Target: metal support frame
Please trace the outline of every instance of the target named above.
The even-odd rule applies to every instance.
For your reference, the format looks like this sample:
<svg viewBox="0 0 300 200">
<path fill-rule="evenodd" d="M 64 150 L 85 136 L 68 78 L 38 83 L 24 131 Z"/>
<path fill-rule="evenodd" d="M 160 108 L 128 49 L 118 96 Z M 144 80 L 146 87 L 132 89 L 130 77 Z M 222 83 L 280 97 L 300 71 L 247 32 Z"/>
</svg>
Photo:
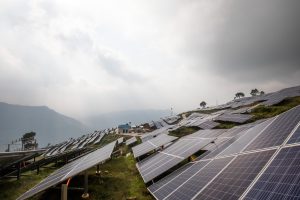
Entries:
<svg viewBox="0 0 300 200">
<path fill-rule="evenodd" d="M 88 187 L 88 174 L 87 169 L 84 173 L 84 193 L 82 195 L 83 200 L 84 199 L 88 199 L 89 198 Z"/>
</svg>

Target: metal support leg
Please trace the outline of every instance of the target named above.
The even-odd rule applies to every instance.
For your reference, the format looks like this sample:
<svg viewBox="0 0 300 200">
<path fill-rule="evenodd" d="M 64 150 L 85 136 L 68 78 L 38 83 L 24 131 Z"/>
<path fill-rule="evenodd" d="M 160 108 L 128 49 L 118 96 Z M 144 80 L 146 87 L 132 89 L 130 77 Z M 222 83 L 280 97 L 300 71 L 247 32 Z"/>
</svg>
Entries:
<svg viewBox="0 0 300 200">
<path fill-rule="evenodd" d="M 97 165 L 96 175 L 100 175 L 100 167 L 101 166 Z"/>
<path fill-rule="evenodd" d="M 62 184 L 61 187 L 61 200 L 67 200 L 67 194 L 68 188 L 67 184 Z"/>
<path fill-rule="evenodd" d="M 21 163 L 18 163 L 17 166 L 17 180 L 19 180 L 20 179 L 21 169 L 20 170 L 21 166 Z"/>
<path fill-rule="evenodd" d="M 88 173 L 86 170 L 84 173 L 84 194 L 82 196 L 83 199 L 88 199 L 89 198 L 88 187 Z"/>
</svg>

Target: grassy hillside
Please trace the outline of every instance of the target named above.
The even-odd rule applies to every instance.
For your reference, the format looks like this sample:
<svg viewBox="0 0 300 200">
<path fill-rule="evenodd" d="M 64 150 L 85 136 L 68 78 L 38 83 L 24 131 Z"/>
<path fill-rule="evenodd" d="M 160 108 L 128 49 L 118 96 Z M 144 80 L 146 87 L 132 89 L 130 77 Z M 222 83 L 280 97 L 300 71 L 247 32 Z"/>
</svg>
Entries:
<svg viewBox="0 0 300 200">
<path fill-rule="evenodd" d="M 149 200 L 153 199 L 146 187 L 135 166 L 136 162 L 131 153 L 129 155 L 129 150 L 126 145 L 123 145 L 117 149 L 122 151 L 122 155 L 115 156 L 110 160 L 100 166 L 101 176 L 95 175 L 96 167 L 91 168 L 88 172 L 89 174 L 89 191 L 91 200 L 117 200 L 128 199 Z M 0 199 L 11 200 L 15 199 L 38 183 L 56 169 L 54 168 L 42 168 L 38 176 L 35 171 L 33 172 L 28 172 L 22 176 L 20 180 L 12 179 L 0 180 Z M 60 199 L 60 192 L 59 187 L 55 189 L 49 189 L 31 198 L 33 200 Z M 79 175 L 71 179 L 70 187 L 83 187 L 83 175 Z M 76 200 L 81 198 L 83 191 L 73 190 L 69 190 L 68 195 L 69 199 Z M 110 134 L 105 136 L 99 146 L 103 146 L 118 138 L 119 136 L 114 134 Z"/>
</svg>

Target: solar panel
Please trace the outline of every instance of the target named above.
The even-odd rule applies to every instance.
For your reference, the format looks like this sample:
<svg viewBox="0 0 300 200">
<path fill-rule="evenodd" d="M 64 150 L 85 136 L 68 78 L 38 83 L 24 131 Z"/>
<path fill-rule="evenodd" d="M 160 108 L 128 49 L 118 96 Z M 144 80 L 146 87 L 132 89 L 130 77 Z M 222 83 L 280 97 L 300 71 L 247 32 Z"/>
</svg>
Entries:
<svg viewBox="0 0 300 200">
<path fill-rule="evenodd" d="M 300 120 L 300 106 L 298 106 L 284 113 L 279 115 L 271 124 L 271 125 L 258 136 L 245 150 L 246 151 L 257 149 L 260 149 L 274 146 L 281 145 L 287 137 L 299 122 Z"/>
<path fill-rule="evenodd" d="M 193 165 L 195 164 L 193 163 L 188 163 L 186 164 L 173 172 L 157 182 L 156 182 L 150 186 L 148 188 L 149 191 L 153 193 L 154 192 L 156 191 L 164 185 L 171 181 L 179 175 L 185 171 Z"/>
<path fill-rule="evenodd" d="M 246 114 L 232 114 L 226 113 L 224 114 L 219 116 L 215 118 L 215 120 L 220 121 L 230 122 L 243 123 L 247 121 L 252 118 L 252 115 Z"/>
<path fill-rule="evenodd" d="M 203 121 L 205 122 L 201 123 L 198 125 L 197 126 L 202 129 L 212 129 L 218 126 L 219 124 L 220 126 L 220 123 L 212 121 L 213 120 L 206 120 L 208 121 Z"/>
<path fill-rule="evenodd" d="M 141 137 L 142 142 L 144 142 L 150 139 L 152 139 L 152 138 L 164 133 L 167 134 L 168 134 L 168 129 L 172 127 L 173 126 L 166 126 L 148 133 L 143 134 Z"/>
<path fill-rule="evenodd" d="M 249 191 L 246 195 L 244 199 L 250 200 L 255 199 L 261 200 L 270 199 L 284 199 L 289 200 L 300 199 L 300 146 L 295 146 L 281 149 L 278 154 L 270 164 L 254 185 Z"/>
<path fill-rule="evenodd" d="M 158 148 L 177 139 L 177 137 L 171 136 L 164 134 L 162 134 L 154 138 L 140 144 L 132 148 L 133 153 L 135 158 L 139 157 L 148 153 L 149 152 Z"/>
<path fill-rule="evenodd" d="M 261 151 L 261 152 L 242 155 L 237 156 L 211 183 L 202 191 L 197 196 L 195 199 L 232 199 L 239 199 L 239 198 L 255 178 L 269 160 L 276 150 L 270 150 L 268 151 Z"/>
<path fill-rule="evenodd" d="M 118 138 L 117 141 L 118 144 L 122 144 L 124 142 L 124 138 L 122 137 L 120 138 Z"/>
<path fill-rule="evenodd" d="M 186 138 L 186 139 L 182 138 L 164 150 L 155 155 L 143 162 L 137 164 L 137 167 L 145 182 L 148 182 L 161 174 L 165 172 L 179 163 L 183 160 L 187 158 L 197 152 L 206 145 L 210 143 L 212 139 L 191 139 Z"/>
<path fill-rule="evenodd" d="M 226 157 L 228 158 L 217 159 L 212 161 L 207 165 L 198 171 L 197 173 L 191 174 L 189 179 L 177 188 L 176 188 L 170 193 L 168 195 L 165 199 L 176 200 L 191 199 L 206 185 L 219 173 L 220 173 L 223 168 L 234 158 L 232 157 Z"/>
<path fill-rule="evenodd" d="M 137 141 L 136 137 L 133 137 L 127 140 L 126 141 L 126 145 L 129 146 L 135 143 L 136 141 L 137 143 Z"/>
<path fill-rule="evenodd" d="M 86 170 L 110 158 L 112 152 L 115 146 L 116 141 L 115 141 L 99 149 L 80 158 L 72 162 L 67 164 L 61 168 L 57 170 L 31 189 L 29 190 L 18 198 L 17 200 L 21 200 L 26 199 L 40 192 L 61 182 L 66 180 L 70 177 L 77 175 L 77 174 Z"/>
<path fill-rule="evenodd" d="M 179 174 L 177 174 L 176 178 L 173 179 L 169 181 L 164 184 L 159 188 L 152 192 L 154 196 L 158 199 L 162 199 L 166 197 L 172 192 L 176 189 L 186 181 L 194 174 L 195 174 L 205 166 L 207 165 L 209 161 L 203 161 L 201 162 L 195 163 L 191 165 L 184 171 Z"/>
<path fill-rule="evenodd" d="M 249 129 L 244 131 L 245 133 L 240 136 L 234 143 L 222 151 L 218 156 L 221 156 L 228 155 L 241 152 L 252 139 L 256 137 L 270 124 L 271 124 L 274 119 L 273 118 L 269 120 Z"/>
</svg>

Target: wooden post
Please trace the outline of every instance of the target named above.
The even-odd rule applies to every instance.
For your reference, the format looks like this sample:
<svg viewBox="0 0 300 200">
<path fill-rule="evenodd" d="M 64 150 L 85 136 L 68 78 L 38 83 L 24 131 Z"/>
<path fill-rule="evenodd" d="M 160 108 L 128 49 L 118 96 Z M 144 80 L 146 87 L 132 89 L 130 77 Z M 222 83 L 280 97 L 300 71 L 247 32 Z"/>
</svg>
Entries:
<svg viewBox="0 0 300 200">
<path fill-rule="evenodd" d="M 61 187 L 61 200 L 67 200 L 67 192 L 68 188 L 67 184 L 62 184 Z"/>
</svg>

